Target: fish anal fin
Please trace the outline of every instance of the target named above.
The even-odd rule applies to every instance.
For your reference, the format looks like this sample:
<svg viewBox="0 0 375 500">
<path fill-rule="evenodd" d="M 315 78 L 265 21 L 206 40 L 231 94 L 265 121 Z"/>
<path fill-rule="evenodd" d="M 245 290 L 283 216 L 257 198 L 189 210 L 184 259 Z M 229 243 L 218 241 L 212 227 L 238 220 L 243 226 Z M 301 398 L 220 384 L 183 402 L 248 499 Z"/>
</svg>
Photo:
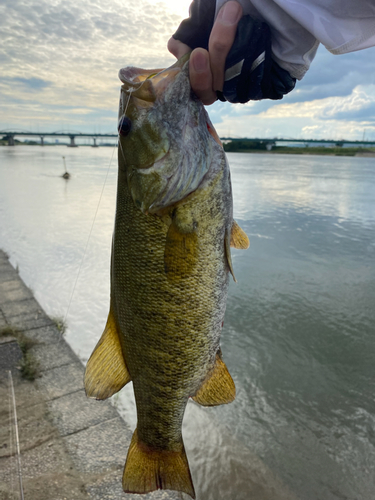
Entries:
<svg viewBox="0 0 375 500">
<path fill-rule="evenodd" d="M 159 489 L 166 490 L 173 490 L 186 493 L 195 499 L 195 494 L 188 462 L 182 441 L 180 450 L 176 451 L 162 450 L 151 448 L 139 440 L 137 428 L 134 432 L 129 449 L 123 475 L 123 488 L 126 493 L 133 493 L 142 494 L 151 492 Z"/>
<path fill-rule="evenodd" d="M 105 329 L 99 341 L 87 363 L 84 382 L 87 396 L 101 400 L 106 399 L 116 393 L 129 382 L 131 378 L 125 363 L 119 338 L 115 319 L 110 309 Z"/>
<path fill-rule="evenodd" d="M 198 261 L 198 236 L 196 231 L 188 232 L 181 232 L 177 226 L 172 222 L 167 233 L 165 250 L 164 255 L 164 268 L 168 280 L 173 281 L 189 277 L 196 266 Z"/>
<path fill-rule="evenodd" d="M 231 229 L 231 233 L 230 246 L 237 249 L 245 249 L 249 248 L 250 244 L 249 238 L 248 237 L 235 220 L 233 220 L 232 228 Z"/>
<path fill-rule="evenodd" d="M 232 402 L 235 399 L 236 391 L 234 382 L 219 352 L 216 356 L 215 364 L 213 369 L 208 376 L 192 399 L 196 402 L 203 406 L 215 406 Z"/>
</svg>

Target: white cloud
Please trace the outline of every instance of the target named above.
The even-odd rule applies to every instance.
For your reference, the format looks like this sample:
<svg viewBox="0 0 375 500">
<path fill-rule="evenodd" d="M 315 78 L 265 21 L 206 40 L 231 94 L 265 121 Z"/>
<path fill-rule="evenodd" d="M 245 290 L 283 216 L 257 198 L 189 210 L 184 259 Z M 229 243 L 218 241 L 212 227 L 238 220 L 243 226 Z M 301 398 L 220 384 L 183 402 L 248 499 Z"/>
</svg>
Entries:
<svg viewBox="0 0 375 500">
<path fill-rule="evenodd" d="M 275 104 L 264 111 L 257 113 L 254 104 L 242 107 L 240 112 L 229 108 L 221 123 L 215 124 L 220 135 L 225 136 L 229 135 L 243 137 L 316 138 L 339 140 L 344 138 L 349 139 L 363 139 L 364 130 L 368 140 L 375 140 L 375 84 L 356 86 L 350 95 L 342 97 L 332 97 L 305 102 L 293 103 L 282 103 Z"/>
<path fill-rule="evenodd" d="M 332 97 L 300 103 L 286 104 L 279 104 L 258 115 L 260 117 L 274 118 L 285 117 L 302 117 L 319 119 L 335 117 L 337 114 L 348 113 L 355 111 L 367 109 L 371 105 L 375 104 L 375 85 L 363 85 L 355 87 L 349 96 L 339 97 Z"/>
<path fill-rule="evenodd" d="M 0 6 L 0 60 L 2 64 L 0 79 L 2 98 L 0 113 L 3 123 L 16 122 L 17 108 L 20 103 L 29 115 L 30 120 L 43 120 L 50 106 L 66 106 L 67 110 L 73 107 L 117 110 L 119 89 L 118 70 L 127 65 L 158 67 L 170 65 L 173 60 L 166 47 L 167 40 L 177 27 L 181 19 L 177 14 L 166 9 L 165 3 L 142 0 L 111 1 L 91 0 L 83 2 L 79 0 L 28 2 L 20 0 L 8 0 Z M 45 88 L 33 89 L 33 96 L 25 86 L 32 79 L 48 83 Z M 44 107 L 44 114 L 34 108 L 35 101 L 40 104 L 39 110 Z M 11 102 L 15 111 L 8 115 Z M 56 120 L 51 115 L 51 125 Z"/>
<path fill-rule="evenodd" d="M 166 48 L 167 41 L 188 11 L 190 0 L 112 0 L 108 2 L 101 0 L 3 0 L 0 5 L 0 128 L 21 128 L 26 124 L 39 124 L 50 131 L 56 128 L 56 123 L 71 123 L 85 131 L 91 131 L 102 122 L 114 132 L 115 127 L 120 83 L 117 76 L 120 67 L 131 65 L 148 68 L 166 67 L 175 61 Z M 295 92 L 290 94 L 282 101 L 261 101 L 239 106 L 217 104 L 212 108 L 212 116 L 220 135 L 305 137 L 312 133 L 317 137 L 331 135 L 362 138 L 364 128 L 375 136 L 375 72 L 371 57 L 364 52 L 338 57 L 331 56 L 327 51 L 320 50 L 318 56 L 306 78 L 299 83 Z"/>
<path fill-rule="evenodd" d="M 168 10 L 175 13 L 183 18 L 188 17 L 189 11 L 189 7 L 191 3 L 192 0 L 161 0 L 163 1 L 157 0 L 149 0 L 150 4 L 154 5 L 158 4 L 162 5 L 165 10 Z"/>
</svg>

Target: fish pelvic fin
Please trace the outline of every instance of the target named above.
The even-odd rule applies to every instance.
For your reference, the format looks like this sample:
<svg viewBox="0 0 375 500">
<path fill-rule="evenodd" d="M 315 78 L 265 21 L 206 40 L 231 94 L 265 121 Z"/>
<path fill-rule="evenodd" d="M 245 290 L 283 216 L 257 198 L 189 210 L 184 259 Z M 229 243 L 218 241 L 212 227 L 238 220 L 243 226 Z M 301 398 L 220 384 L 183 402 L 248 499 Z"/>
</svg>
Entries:
<svg viewBox="0 0 375 500">
<path fill-rule="evenodd" d="M 230 246 L 237 249 L 245 249 L 249 248 L 250 244 L 249 238 L 248 237 L 235 220 L 233 220 L 231 231 Z"/>
<path fill-rule="evenodd" d="M 215 406 L 232 402 L 235 398 L 236 390 L 234 382 L 222 358 L 221 351 L 216 354 L 215 364 L 213 369 L 205 380 L 200 388 L 192 399 L 196 402 L 203 406 Z"/>
<path fill-rule="evenodd" d="M 198 261 L 198 236 L 193 226 L 190 232 L 181 232 L 173 221 L 169 228 L 166 238 L 166 243 L 164 255 L 164 268 L 168 281 L 177 281 L 181 279 L 189 277 L 196 266 Z"/>
<path fill-rule="evenodd" d="M 99 400 L 106 399 L 116 393 L 129 382 L 131 378 L 125 363 L 120 342 L 115 319 L 112 310 L 110 310 L 105 329 L 87 364 L 85 374 L 84 383 L 87 396 Z"/>
<path fill-rule="evenodd" d="M 126 493 L 133 493 L 142 494 L 151 492 L 159 489 L 166 490 L 173 490 L 186 493 L 195 499 L 195 493 L 187 458 L 182 440 L 180 451 L 159 450 L 151 448 L 140 440 L 136 429 L 134 432 L 129 448 L 122 481 L 123 488 Z"/>
</svg>

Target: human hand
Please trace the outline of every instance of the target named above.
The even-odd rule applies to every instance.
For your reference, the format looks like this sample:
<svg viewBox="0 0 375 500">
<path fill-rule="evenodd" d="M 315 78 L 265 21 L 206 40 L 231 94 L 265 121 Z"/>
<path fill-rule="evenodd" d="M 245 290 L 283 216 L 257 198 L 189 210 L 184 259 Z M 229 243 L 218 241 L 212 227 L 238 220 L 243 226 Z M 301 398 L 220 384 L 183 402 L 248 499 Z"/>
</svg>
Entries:
<svg viewBox="0 0 375 500">
<path fill-rule="evenodd" d="M 242 8 L 238 1 L 230 0 L 224 4 L 214 22 L 216 0 L 193 0 L 190 9 L 190 17 L 182 22 L 177 31 L 168 42 L 169 51 L 179 58 L 194 49 L 191 54 L 189 64 L 190 81 L 193 90 L 205 105 L 211 104 L 218 99 L 235 103 L 243 103 L 265 99 L 278 100 L 294 89 L 296 80 L 274 60 L 272 50 L 272 32 L 267 24 L 248 15 L 243 15 Z"/>
<path fill-rule="evenodd" d="M 192 53 L 190 57 L 189 68 L 191 87 L 201 101 L 207 105 L 211 104 L 217 100 L 217 96 L 216 91 L 222 91 L 224 83 L 224 73 L 225 61 L 234 41 L 236 33 L 237 26 L 242 16 L 242 6 L 236 1 L 230 0 L 221 8 L 213 26 L 210 34 L 208 46 L 208 51 L 203 48 L 197 47 Z M 168 43 L 168 50 L 178 59 L 192 50 L 189 46 L 172 37 Z"/>
</svg>

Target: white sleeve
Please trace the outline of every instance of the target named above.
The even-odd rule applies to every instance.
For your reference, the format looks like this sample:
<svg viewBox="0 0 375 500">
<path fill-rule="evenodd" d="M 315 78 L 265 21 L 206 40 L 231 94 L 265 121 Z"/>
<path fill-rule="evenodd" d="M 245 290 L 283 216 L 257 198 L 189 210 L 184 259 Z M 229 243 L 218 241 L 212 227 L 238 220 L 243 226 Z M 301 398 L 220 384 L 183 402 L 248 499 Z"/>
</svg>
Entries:
<svg viewBox="0 0 375 500">
<path fill-rule="evenodd" d="M 274 59 L 295 78 L 301 79 L 309 68 L 320 42 L 333 54 L 342 54 L 375 46 L 375 0 L 237 0 L 242 5 L 244 13 L 267 23 L 271 29 L 272 37 L 272 50 Z M 227 0 L 217 0 L 216 7 L 217 12 Z"/>
</svg>

